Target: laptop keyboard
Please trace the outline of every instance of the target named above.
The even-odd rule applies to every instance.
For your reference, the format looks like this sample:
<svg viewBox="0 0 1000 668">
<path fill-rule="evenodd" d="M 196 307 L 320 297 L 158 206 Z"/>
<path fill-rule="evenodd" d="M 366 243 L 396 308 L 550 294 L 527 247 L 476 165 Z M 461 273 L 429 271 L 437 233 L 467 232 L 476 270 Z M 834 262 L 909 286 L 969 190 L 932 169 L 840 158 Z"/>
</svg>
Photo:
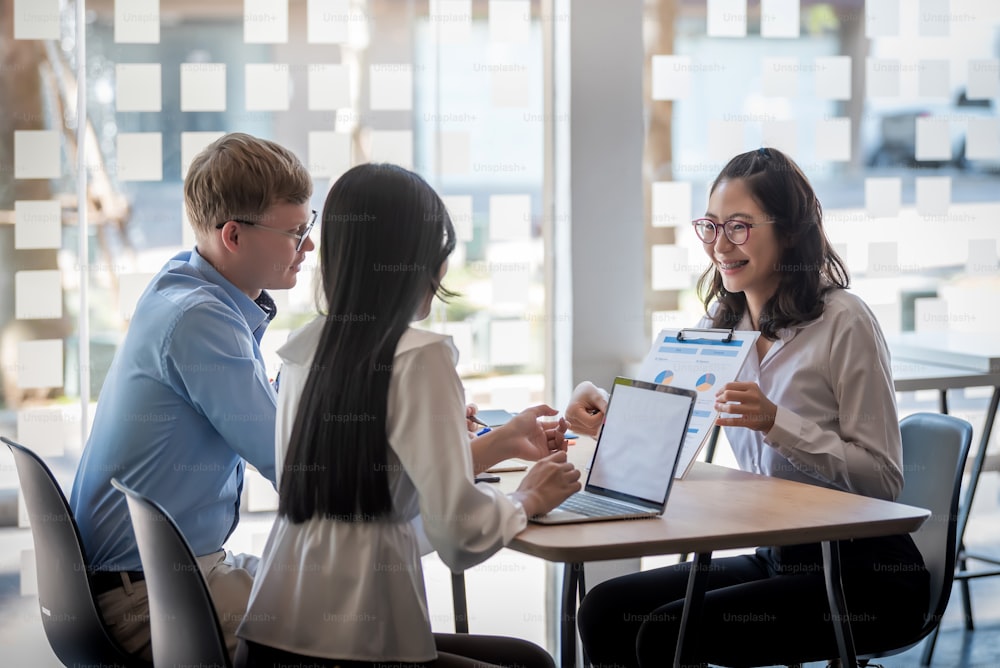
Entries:
<svg viewBox="0 0 1000 668">
<path fill-rule="evenodd" d="M 612 499 L 584 493 L 577 493 L 566 499 L 558 508 L 561 510 L 573 512 L 584 516 L 593 517 L 648 514 L 649 511 L 639 509 L 631 505 L 627 505 Z"/>
</svg>

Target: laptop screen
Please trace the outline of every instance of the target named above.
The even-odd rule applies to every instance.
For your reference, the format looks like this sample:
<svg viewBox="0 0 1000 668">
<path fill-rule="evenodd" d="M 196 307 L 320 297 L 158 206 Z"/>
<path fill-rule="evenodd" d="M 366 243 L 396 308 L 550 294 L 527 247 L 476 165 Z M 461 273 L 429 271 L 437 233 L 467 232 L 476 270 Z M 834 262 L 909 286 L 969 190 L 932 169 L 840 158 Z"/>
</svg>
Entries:
<svg viewBox="0 0 1000 668">
<path fill-rule="evenodd" d="M 616 378 L 609 401 L 604 423 L 596 448 L 586 486 L 587 491 L 632 501 L 661 506 L 666 502 L 696 396 L 694 391 L 623 378 Z"/>
</svg>

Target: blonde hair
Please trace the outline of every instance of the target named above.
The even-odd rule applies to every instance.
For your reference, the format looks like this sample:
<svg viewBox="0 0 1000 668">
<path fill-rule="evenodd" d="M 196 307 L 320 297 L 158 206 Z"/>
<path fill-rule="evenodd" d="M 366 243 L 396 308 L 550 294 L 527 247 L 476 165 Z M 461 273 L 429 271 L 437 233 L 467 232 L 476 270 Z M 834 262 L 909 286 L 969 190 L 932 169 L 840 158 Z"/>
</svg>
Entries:
<svg viewBox="0 0 1000 668">
<path fill-rule="evenodd" d="M 207 237 L 217 224 L 235 218 L 256 221 L 273 205 L 279 203 L 301 204 L 308 201 L 312 193 L 312 180 L 306 168 L 292 152 L 274 142 L 242 133 L 232 133 L 221 137 L 198 154 L 191 163 L 184 183 L 184 195 L 188 218 L 198 238 Z"/>
</svg>

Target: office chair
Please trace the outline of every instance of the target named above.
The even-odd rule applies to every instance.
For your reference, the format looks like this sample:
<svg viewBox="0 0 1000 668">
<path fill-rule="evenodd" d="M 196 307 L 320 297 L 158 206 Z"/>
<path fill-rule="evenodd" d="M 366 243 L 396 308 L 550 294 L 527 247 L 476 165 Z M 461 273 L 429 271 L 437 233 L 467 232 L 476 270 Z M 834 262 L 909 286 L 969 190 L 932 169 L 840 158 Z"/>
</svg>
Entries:
<svg viewBox="0 0 1000 668">
<path fill-rule="evenodd" d="M 171 517 L 158 503 L 127 487 L 115 478 L 111 484 L 126 496 L 147 586 L 150 613 L 151 639 L 155 666 L 195 666 L 228 668 L 232 666 L 226 644 L 209 591 L 192 550 Z"/>
<path fill-rule="evenodd" d="M 42 459 L 29 449 L 4 437 L 0 438 L 12 451 L 31 526 L 36 563 L 39 605 L 43 628 L 49 643 L 57 658 L 67 667 L 103 665 L 127 666 L 131 668 L 151 668 L 151 664 L 127 653 L 113 640 L 100 613 L 88 574 L 91 569 L 85 557 L 77 525 L 65 497 L 51 472 Z"/>
</svg>

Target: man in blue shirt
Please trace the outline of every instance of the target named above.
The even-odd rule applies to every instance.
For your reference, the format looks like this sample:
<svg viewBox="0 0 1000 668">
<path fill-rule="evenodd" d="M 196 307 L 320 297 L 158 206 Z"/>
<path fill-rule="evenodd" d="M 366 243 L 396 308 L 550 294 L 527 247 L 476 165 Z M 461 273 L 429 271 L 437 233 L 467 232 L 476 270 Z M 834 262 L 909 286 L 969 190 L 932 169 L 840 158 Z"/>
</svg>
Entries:
<svg viewBox="0 0 1000 668">
<path fill-rule="evenodd" d="M 100 394 L 94 423 L 74 481 L 71 504 L 90 564 L 99 604 L 112 633 L 127 651 L 151 658 L 145 582 L 124 496 L 109 484 L 113 476 L 161 504 L 174 519 L 194 551 L 207 579 L 231 653 L 236 647 L 235 629 L 244 613 L 258 558 L 228 553 L 221 547 L 237 524 L 246 461 L 273 483 L 275 479 L 274 430 L 276 397 L 258 344 L 277 310 L 266 290 L 293 288 L 306 253 L 316 248 L 309 236 L 317 214 L 308 207 L 313 182 L 305 167 L 291 152 L 272 142 L 235 132 L 219 139 L 194 158 L 184 183 L 185 204 L 197 241 L 196 249 L 178 254 L 161 269 L 142 295 Z"/>
</svg>

